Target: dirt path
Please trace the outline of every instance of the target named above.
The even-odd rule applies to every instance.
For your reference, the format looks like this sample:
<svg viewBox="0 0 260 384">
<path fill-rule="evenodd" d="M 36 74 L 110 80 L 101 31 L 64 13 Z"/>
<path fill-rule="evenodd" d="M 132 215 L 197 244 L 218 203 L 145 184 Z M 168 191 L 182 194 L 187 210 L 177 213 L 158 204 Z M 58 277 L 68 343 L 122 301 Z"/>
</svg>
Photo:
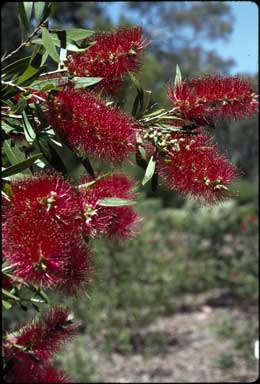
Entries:
<svg viewBox="0 0 260 384">
<path fill-rule="evenodd" d="M 125 356 L 115 353 L 111 354 L 111 359 L 102 358 L 98 365 L 98 375 L 102 382 L 113 382 L 117 383 L 132 382 L 212 382 L 254 382 L 258 376 L 258 363 L 254 360 L 250 364 L 243 359 L 235 347 L 232 339 L 221 341 L 212 330 L 212 325 L 215 320 L 227 315 L 227 308 L 215 308 L 208 305 L 202 305 L 198 309 L 190 313 L 178 313 L 173 316 L 158 319 L 155 323 L 148 327 L 140 330 L 137 340 L 139 346 L 135 355 Z M 160 344 L 160 348 L 146 355 L 142 349 L 142 344 L 154 335 L 161 336 L 164 342 Z M 238 322 L 243 321 L 246 314 L 236 309 L 228 309 L 228 312 L 234 316 Z M 233 363 L 232 368 L 220 369 L 218 361 L 222 358 L 222 364 L 228 364 L 228 356 L 233 356 Z"/>
</svg>

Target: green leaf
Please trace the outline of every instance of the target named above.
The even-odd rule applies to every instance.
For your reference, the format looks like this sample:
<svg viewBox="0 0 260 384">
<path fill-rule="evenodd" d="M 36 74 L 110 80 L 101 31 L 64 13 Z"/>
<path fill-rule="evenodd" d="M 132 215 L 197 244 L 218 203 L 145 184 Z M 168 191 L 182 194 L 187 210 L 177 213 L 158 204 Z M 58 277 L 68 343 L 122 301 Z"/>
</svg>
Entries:
<svg viewBox="0 0 260 384">
<path fill-rule="evenodd" d="M 78 28 L 68 28 L 70 29 L 66 29 L 67 39 L 71 41 L 78 41 L 86 38 L 89 37 L 94 34 L 94 31 Z M 64 30 L 51 30 L 50 33 L 53 34 L 59 34 L 60 32 L 64 32 Z"/>
<path fill-rule="evenodd" d="M 39 24 L 42 19 L 44 15 L 44 11 L 46 3 L 47 2 L 35 1 L 34 4 L 35 17 L 37 22 L 38 22 Z"/>
<path fill-rule="evenodd" d="M 28 143 L 32 143 L 34 140 L 36 136 L 36 135 L 32 126 L 27 116 L 25 111 L 22 112 L 23 122 L 24 130 L 26 141 L 27 139 Z"/>
<path fill-rule="evenodd" d="M 98 83 L 103 79 L 100 77 L 75 77 L 71 80 L 75 83 L 75 88 L 79 88 L 92 86 L 93 85 Z"/>
<path fill-rule="evenodd" d="M 3 78 L 10 76 L 11 76 L 13 81 L 16 76 L 16 75 L 20 74 L 25 70 L 29 63 L 31 58 L 31 56 L 27 56 L 11 63 L 3 68 L 1 74 Z"/>
<path fill-rule="evenodd" d="M 182 127 L 178 126 L 176 126 L 160 123 L 161 124 L 157 124 L 162 128 L 163 128 L 163 132 L 162 130 L 163 133 L 164 131 L 167 132 L 171 131 L 172 132 L 178 132 L 182 130 Z"/>
<path fill-rule="evenodd" d="M 3 288 L 2 289 L 2 293 L 6 296 L 16 301 L 20 301 L 21 299 L 18 297 L 14 295 L 10 292 L 6 290 Z"/>
<path fill-rule="evenodd" d="M 2 175 L 3 179 L 5 177 L 11 176 L 17 173 L 22 171 L 27 168 L 28 168 L 37 160 L 42 157 L 43 157 L 43 155 L 42 153 L 38 153 L 34 155 L 19 163 L 9 167 L 2 171 Z"/>
<path fill-rule="evenodd" d="M 153 117 L 159 115 L 164 112 L 165 112 L 165 109 L 161 109 L 157 110 L 149 114 L 145 114 L 144 117 L 144 118 L 149 117 Z"/>
<path fill-rule="evenodd" d="M 23 160 L 24 160 L 24 156 L 22 152 L 16 147 L 11 147 L 10 143 L 12 142 L 9 140 L 5 140 L 3 144 L 3 148 L 6 155 L 11 164 L 16 164 Z"/>
<path fill-rule="evenodd" d="M 148 107 L 150 103 L 152 94 L 152 91 L 148 90 L 144 90 L 144 103 L 143 107 L 142 114 L 144 114 Z"/>
<path fill-rule="evenodd" d="M 98 204 L 102 206 L 111 207 L 125 206 L 132 205 L 136 204 L 136 202 L 132 200 L 118 198 L 116 197 L 112 198 L 105 198 L 101 200 L 100 200 Z"/>
<path fill-rule="evenodd" d="M 50 33 L 46 28 L 42 28 L 42 38 L 43 44 L 50 57 L 56 62 L 59 63 L 59 56 L 56 49 Z"/>
<path fill-rule="evenodd" d="M 144 177 L 142 181 L 142 185 L 145 185 L 152 177 L 155 171 L 156 165 L 156 159 L 155 161 L 154 156 L 151 156 L 147 167 L 146 170 Z"/>
<path fill-rule="evenodd" d="M 49 298 L 45 292 L 43 290 L 39 289 L 37 292 L 37 293 L 44 301 L 44 302 L 48 303 L 50 302 Z"/>
<path fill-rule="evenodd" d="M 3 305 L 5 309 L 10 310 L 8 309 L 12 308 L 12 304 L 10 302 L 3 299 L 2 302 Z"/>
<path fill-rule="evenodd" d="M 67 173 L 67 169 L 64 162 L 64 155 L 62 151 L 60 151 L 61 148 L 59 147 L 52 141 L 47 137 L 41 136 L 38 141 L 39 147 L 41 151 L 42 151 L 45 157 L 50 164 L 54 168 L 59 172 L 63 173 L 65 176 Z"/>
<path fill-rule="evenodd" d="M 47 60 L 48 56 L 49 56 L 47 51 L 45 48 L 45 51 L 42 57 L 41 64 L 41 66 L 43 66 Z"/>
<path fill-rule="evenodd" d="M 94 34 L 94 31 L 84 29 L 76 28 L 71 28 L 66 30 L 68 38 L 74 41 L 78 41 L 86 38 L 89 37 Z"/>
<path fill-rule="evenodd" d="M 67 42 L 66 49 L 69 51 L 78 52 L 82 52 L 89 48 L 89 46 L 85 47 L 81 47 L 71 41 L 67 38 Z M 60 47 L 61 46 L 61 42 L 57 34 L 52 33 L 51 35 L 52 39 L 53 42 L 56 47 Z M 44 45 L 43 41 L 41 38 L 37 38 L 33 40 L 32 39 L 32 44 L 43 45 Z"/>
<path fill-rule="evenodd" d="M 76 52 L 82 52 L 88 49 L 89 47 L 90 46 L 84 47 L 79 47 L 78 45 L 71 43 L 70 42 L 67 46 L 67 50 L 69 51 Z"/>
<path fill-rule="evenodd" d="M 139 81 L 134 75 L 133 73 L 129 72 L 128 73 L 128 74 L 130 78 L 137 90 L 139 92 L 143 91 Z"/>
<path fill-rule="evenodd" d="M 29 5 L 27 5 L 27 2 L 18 2 L 18 9 L 21 22 L 23 28 L 27 33 L 29 30 L 29 25 L 30 27 L 28 15 L 29 16 L 31 16 L 32 4 L 32 2 L 29 2 Z"/>
<path fill-rule="evenodd" d="M 33 56 L 32 56 L 28 66 L 23 74 L 18 78 L 17 83 L 19 85 L 28 85 L 32 82 L 34 78 L 40 74 L 44 69 L 44 67 L 40 65 L 42 61 L 43 49 L 37 49 L 36 51 L 35 49 Z"/>
<path fill-rule="evenodd" d="M 26 15 L 27 21 L 28 21 L 28 25 L 30 26 L 30 22 L 32 13 L 33 6 L 33 2 L 29 2 L 25 1 L 27 2 L 23 2 Z"/>
<path fill-rule="evenodd" d="M 174 84 L 175 86 L 179 85 L 182 81 L 182 76 L 178 63 L 176 66 L 176 74 Z"/>
<path fill-rule="evenodd" d="M 8 133 L 14 130 L 14 127 L 10 125 L 9 125 L 7 121 L 2 120 L 2 129 L 7 133 Z"/>
<path fill-rule="evenodd" d="M 132 113 L 134 117 L 138 118 L 142 116 L 144 108 L 144 92 L 142 88 L 138 79 L 130 72 L 128 72 L 129 76 L 135 87 L 137 91 L 137 96 L 136 96 L 132 110 Z M 140 107 L 138 111 L 139 104 L 140 106 Z"/>
</svg>

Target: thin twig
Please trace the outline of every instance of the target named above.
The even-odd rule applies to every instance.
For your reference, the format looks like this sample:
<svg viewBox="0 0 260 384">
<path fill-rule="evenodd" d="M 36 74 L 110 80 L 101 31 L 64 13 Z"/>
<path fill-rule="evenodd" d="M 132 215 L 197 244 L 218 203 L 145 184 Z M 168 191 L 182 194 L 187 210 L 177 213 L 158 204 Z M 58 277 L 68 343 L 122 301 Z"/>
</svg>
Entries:
<svg viewBox="0 0 260 384">
<path fill-rule="evenodd" d="M 28 87 L 22 87 L 10 81 L 2 81 L 2 85 L 5 85 L 13 87 L 18 89 L 23 92 L 27 92 L 29 90 L 30 92 L 30 88 Z M 45 99 L 41 97 L 36 94 L 33 94 L 34 97 L 42 101 L 45 101 Z"/>
<path fill-rule="evenodd" d="M 40 77 L 46 76 L 57 73 L 66 72 L 67 70 L 67 68 L 62 68 L 64 69 L 59 69 L 45 73 L 40 74 Z"/>
<path fill-rule="evenodd" d="M 45 18 L 34 30 L 27 38 L 27 39 L 20 44 L 16 49 L 2 59 L 1 62 L 2 63 L 11 57 L 19 51 L 30 42 L 30 41 L 44 25 L 48 20 L 49 16 Z"/>
</svg>

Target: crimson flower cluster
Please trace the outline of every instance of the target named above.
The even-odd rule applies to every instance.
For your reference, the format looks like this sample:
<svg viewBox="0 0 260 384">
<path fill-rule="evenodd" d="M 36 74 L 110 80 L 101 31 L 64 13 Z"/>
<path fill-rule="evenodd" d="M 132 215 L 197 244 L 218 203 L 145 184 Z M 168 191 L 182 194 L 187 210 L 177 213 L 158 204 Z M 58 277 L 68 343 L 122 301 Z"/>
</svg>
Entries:
<svg viewBox="0 0 260 384">
<path fill-rule="evenodd" d="M 230 195 L 229 184 L 241 174 L 229 161 L 227 157 L 220 152 L 205 128 L 220 119 L 231 118 L 239 118 L 251 116 L 257 112 L 258 108 L 257 96 L 248 81 L 235 77 L 208 76 L 203 78 L 193 79 L 189 81 L 184 81 L 168 88 L 168 96 L 173 105 L 171 112 L 172 119 L 169 124 L 171 125 L 166 133 L 164 128 L 157 126 L 144 130 L 143 136 L 148 153 L 153 154 L 157 160 L 157 172 L 162 178 L 166 186 L 209 203 L 222 199 Z"/>
<path fill-rule="evenodd" d="M 107 234 L 110 238 L 115 236 L 121 239 L 131 238 L 135 234 L 136 226 L 139 220 L 139 217 L 135 209 L 131 206 L 105 207 L 99 204 L 102 199 L 112 197 L 131 200 L 135 198 L 134 188 L 135 184 L 133 180 L 123 174 L 115 174 L 109 177 L 102 178 L 93 185 L 85 189 L 84 188 L 80 189 L 82 211 L 83 211 L 85 219 L 85 224 L 84 229 L 86 234 L 94 238 L 103 234 Z M 91 181 L 90 177 L 82 179 L 82 183 L 87 183 Z"/>
<path fill-rule="evenodd" d="M 208 77 L 197 78 L 179 83 L 177 86 L 168 88 L 168 95 L 173 104 L 180 112 L 182 117 L 192 121 L 196 121 L 200 124 L 211 123 L 217 119 L 222 118 L 237 118 L 250 117 L 258 111 L 258 105 L 257 96 L 254 92 L 251 84 L 246 80 L 239 77 L 217 76 L 206 76 Z"/>
<path fill-rule="evenodd" d="M 32 283 L 36 283 L 48 288 L 57 288 L 68 287 L 73 293 L 78 287 L 78 279 L 84 284 L 90 269 L 90 251 L 81 234 L 82 230 L 82 223 L 81 212 L 79 208 L 79 197 L 76 189 L 60 176 L 54 173 L 43 173 L 11 183 L 12 193 L 11 204 L 6 212 L 3 227 L 3 250 L 6 260 L 15 266 L 16 275 Z M 68 284 L 72 280 L 72 284 Z"/>
<path fill-rule="evenodd" d="M 181 192 L 198 198 L 202 198 L 207 202 L 211 202 L 222 199 L 227 195 L 228 189 L 227 185 L 239 174 L 235 167 L 230 163 L 224 155 L 219 153 L 216 145 L 212 143 L 212 139 L 202 128 L 193 135 L 187 135 L 180 133 L 171 134 L 170 139 L 174 144 L 169 152 L 167 157 L 160 158 L 158 165 L 158 172 L 167 186 L 171 189 L 175 189 Z"/>
<path fill-rule="evenodd" d="M 122 85 L 125 78 L 129 71 L 134 72 L 140 67 L 140 55 L 147 44 L 142 35 L 142 27 L 133 27 L 131 28 L 123 28 L 110 32 L 103 32 L 97 33 L 84 41 L 84 45 L 90 44 L 90 47 L 85 51 L 81 53 L 73 53 L 68 58 L 68 71 L 77 76 L 90 76 L 103 78 L 96 89 L 104 89 L 109 94 L 115 94 Z"/>
<path fill-rule="evenodd" d="M 10 264 L 15 265 L 15 275 L 30 283 L 39 284 L 43 287 L 62 290 L 69 294 L 74 294 L 87 285 L 92 267 L 92 255 L 88 242 L 88 236 L 92 237 L 96 234 L 114 236 L 124 239 L 132 237 L 138 218 L 136 211 L 131 207 L 103 207 L 99 204 L 103 197 L 115 197 L 131 199 L 135 197 L 133 190 L 133 181 L 121 174 L 104 177 L 101 181 L 94 181 L 91 188 L 78 188 L 72 185 L 58 174 L 49 172 L 39 174 L 11 183 L 12 197 L 9 206 L 4 215 L 3 230 L 3 250 L 5 258 Z M 90 181 L 87 177 L 84 182 Z"/>
<path fill-rule="evenodd" d="M 107 106 L 105 101 L 96 96 L 94 93 L 88 92 L 83 89 L 77 89 L 70 87 L 57 93 L 56 97 L 48 102 L 48 108 L 47 117 L 50 123 L 59 136 L 83 156 L 92 155 L 102 160 L 107 159 L 111 161 L 120 163 L 131 153 L 135 152 L 135 135 L 139 125 L 131 117 L 111 106 Z"/>
<path fill-rule="evenodd" d="M 8 368 L 5 377 L 5 382 L 12 383 L 67 383 L 71 382 L 70 378 L 64 373 L 58 370 L 52 366 L 53 355 L 60 350 L 63 345 L 75 335 L 79 324 L 72 322 L 70 309 L 60 307 L 56 307 L 50 309 L 45 315 L 42 320 L 36 320 L 26 323 L 23 327 L 16 331 L 8 334 L 4 337 L 4 342 L 3 346 L 4 352 L 4 358 Z"/>
</svg>

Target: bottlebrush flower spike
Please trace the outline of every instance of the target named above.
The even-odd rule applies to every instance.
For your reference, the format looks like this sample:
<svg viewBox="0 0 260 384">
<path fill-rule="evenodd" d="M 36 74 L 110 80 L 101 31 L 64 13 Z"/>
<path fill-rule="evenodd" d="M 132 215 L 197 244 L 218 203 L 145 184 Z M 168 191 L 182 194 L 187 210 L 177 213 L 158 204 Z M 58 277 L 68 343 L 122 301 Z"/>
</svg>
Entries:
<svg viewBox="0 0 260 384">
<path fill-rule="evenodd" d="M 90 38 L 85 40 L 85 44 L 95 42 L 95 44 L 91 46 L 85 51 L 81 53 L 73 53 L 68 58 L 68 71 L 77 76 L 85 76 L 102 77 L 103 79 L 98 85 L 98 89 L 102 88 L 108 93 L 114 94 L 119 88 L 122 85 L 124 77 L 127 75 L 128 71 L 133 72 L 138 71 L 140 64 L 140 55 L 147 44 L 142 35 L 143 32 L 141 27 L 133 27 L 129 28 L 122 28 L 109 33 L 110 32 L 97 33 Z"/>
<path fill-rule="evenodd" d="M 53 356 L 75 333 L 79 325 L 72 322 L 71 310 L 60 307 L 56 307 L 49 310 L 42 320 L 35 320 L 26 324 L 25 326 L 11 334 L 6 335 L 6 341 L 3 346 L 7 363 L 13 361 L 11 369 L 8 370 L 5 378 L 6 382 L 22 382 L 26 383 L 37 382 L 42 382 L 46 383 L 51 382 L 59 382 L 64 383 L 70 382 L 67 376 L 50 366 Z"/>
<path fill-rule="evenodd" d="M 73 323 L 71 311 L 68 308 L 56 307 L 50 309 L 45 315 L 42 320 L 34 320 L 28 323 L 23 327 L 15 332 L 13 338 L 8 334 L 6 338 L 7 340 L 4 345 L 5 355 L 8 358 L 15 356 L 18 360 L 27 362 L 29 357 L 33 362 L 41 364 L 49 363 L 53 357 L 54 353 L 60 350 L 64 343 L 70 340 L 75 334 L 79 324 Z"/>
<path fill-rule="evenodd" d="M 121 112 L 113 107 L 107 106 L 105 102 L 93 94 L 81 89 L 75 89 L 70 87 L 58 93 L 53 101 L 49 102 L 48 120 L 60 137 L 67 142 L 73 148 L 81 154 L 92 155 L 102 160 L 108 159 L 114 162 L 121 162 L 131 153 L 135 151 L 135 134 L 137 129 L 139 129 L 139 124 L 126 114 Z"/>
<path fill-rule="evenodd" d="M 122 239 L 130 238 L 134 235 L 136 225 L 139 220 L 139 216 L 134 208 L 130 206 L 110 207 L 100 206 L 99 201 L 108 197 L 115 197 L 125 199 L 134 199 L 135 195 L 133 190 L 134 186 L 134 182 L 129 178 L 123 174 L 117 174 L 105 177 L 99 180 L 93 185 L 88 188 L 84 188 L 80 189 L 82 209 L 86 219 L 85 222 L 85 232 L 92 237 L 104 234 L 111 236 L 116 236 Z M 88 177 L 82 180 L 82 184 L 92 180 Z"/>
<path fill-rule="evenodd" d="M 234 77 L 208 76 L 208 77 L 193 79 L 189 81 L 183 81 L 175 87 L 170 87 L 168 91 L 168 95 L 174 106 L 178 107 L 182 117 L 195 121 L 201 124 L 208 122 L 210 124 L 212 120 L 222 118 L 237 118 L 250 117 L 258 111 L 258 106 L 257 95 L 255 94 L 251 85 L 248 81 L 239 77 Z"/>
<path fill-rule="evenodd" d="M 11 264 L 15 263 L 15 275 L 22 278 L 26 281 L 42 285 L 47 288 L 61 287 L 67 278 L 68 270 L 75 263 L 77 267 L 81 266 L 83 271 L 87 272 L 86 263 L 89 263 L 89 251 L 85 253 L 86 260 L 79 262 L 76 256 L 77 252 L 82 253 L 81 245 L 82 241 L 83 218 L 81 212 L 78 192 L 66 181 L 57 174 L 43 173 L 11 183 L 12 192 L 11 205 L 5 214 L 5 220 L 3 224 L 3 251 L 7 261 Z M 70 260 L 75 257 L 75 261 Z"/>
<path fill-rule="evenodd" d="M 22 361 L 18 360 L 6 374 L 4 377 L 5 382 L 10 383 L 72 383 L 72 380 L 64 373 L 51 366 L 47 365 L 41 365 L 34 363 L 28 357 L 27 361 Z"/>
<path fill-rule="evenodd" d="M 59 290 L 61 290 L 69 295 L 79 295 L 84 290 L 88 287 L 90 275 L 91 277 L 94 272 L 92 266 L 93 255 L 90 249 L 85 242 L 78 243 L 76 240 L 73 245 L 71 240 L 70 245 L 72 251 L 62 278 L 58 287 Z"/>
<path fill-rule="evenodd" d="M 238 172 L 234 166 L 223 155 L 219 153 L 216 145 L 212 144 L 212 140 L 203 129 L 200 129 L 196 135 L 188 136 L 180 133 L 172 134 L 171 139 L 175 141 L 171 150 L 169 150 L 168 155 L 160 158 L 158 166 L 158 171 L 165 183 L 170 189 L 174 189 L 197 198 L 201 198 L 210 203 L 221 199 L 229 195 L 228 185 L 238 176 Z"/>
</svg>

